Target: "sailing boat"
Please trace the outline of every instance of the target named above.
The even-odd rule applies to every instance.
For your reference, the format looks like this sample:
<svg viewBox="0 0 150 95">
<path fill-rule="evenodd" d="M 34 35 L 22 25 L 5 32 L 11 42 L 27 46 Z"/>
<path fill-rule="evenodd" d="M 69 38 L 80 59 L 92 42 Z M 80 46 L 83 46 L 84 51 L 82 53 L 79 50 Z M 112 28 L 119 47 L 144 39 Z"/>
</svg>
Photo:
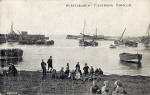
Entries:
<svg viewBox="0 0 150 95">
<path fill-rule="evenodd" d="M 137 47 L 138 45 L 139 44 L 134 41 L 129 40 L 123 41 L 123 39 L 122 39 L 124 34 L 126 30 L 126 27 L 123 32 L 121 38 L 120 36 L 120 40 L 114 41 L 114 44 L 117 45 L 124 45 L 130 47 Z"/>
<path fill-rule="evenodd" d="M 150 47 L 150 37 L 149 33 L 150 29 L 150 23 L 148 29 L 148 30 L 146 34 L 147 34 L 147 36 L 144 40 L 144 45 L 146 48 Z"/>
<path fill-rule="evenodd" d="M 114 43 L 116 45 L 124 45 L 123 39 L 122 39 L 124 34 L 126 30 L 126 28 L 125 28 L 119 40 L 115 40 Z"/>
<path fill-rule="evenodd" d="M 79 33 L 82 35 L 82 39 L 79 40 L 79 46 L 98 46 L 98 42 L 95 41 L 93 37 L 92 41 L 87 41 L 85 40 L 85 36 L 89 36 L 90 35 L 86 35 L 84 34 L 85 30 L 85 26 L 86 22 L 84 22 L 83 33 Z M 96 30 L 97 30 L 97 29 L 96 28 Z"/>
</svg>

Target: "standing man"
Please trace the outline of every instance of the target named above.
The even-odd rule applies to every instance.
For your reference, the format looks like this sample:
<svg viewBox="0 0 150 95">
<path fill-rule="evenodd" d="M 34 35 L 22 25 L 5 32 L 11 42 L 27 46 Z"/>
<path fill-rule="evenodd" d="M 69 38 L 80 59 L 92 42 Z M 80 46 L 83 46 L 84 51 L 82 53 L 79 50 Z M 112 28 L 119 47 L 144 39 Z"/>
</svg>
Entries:
<svg viewBox="0 0 150 95">
<path fill-rule="evenodd" d="M 41 66 L 43 71 L 43 75 L 46 75 L 46 64 L 42 58 Z"/>
<path fill-rule="evenodd" d="M 49 72 L 49 68 L 51 72 L 53 68 L 52 61 L 52 57 L 51 55 L 47 62 L 48 66 L 48 70 Z"/>
<path fill-rule="evenodd" d="M 83 69 L 84 70 L 84 74 L 86 77 L 89 73 L 89 67 L 86 62 L 85 65 Z"/>
<path fill-rule="evenodd" d="M 77 71 L 77 67 L 80 71 L 80 65 L 78 61 L 75 68 Z"/>
</svg>

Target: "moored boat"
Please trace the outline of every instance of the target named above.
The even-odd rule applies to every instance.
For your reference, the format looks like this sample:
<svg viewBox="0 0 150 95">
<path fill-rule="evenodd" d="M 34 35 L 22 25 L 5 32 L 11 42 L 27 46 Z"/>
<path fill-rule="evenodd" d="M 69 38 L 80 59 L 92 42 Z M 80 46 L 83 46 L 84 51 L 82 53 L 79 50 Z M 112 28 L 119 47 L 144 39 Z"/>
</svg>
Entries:
<svg viewBox="0 0 150 95">
<path fill-rule="evenodd" d="M 98 46 L 98 42 L 92 41 L 87 41 L 79 40 L 79 46 L 94 46 L 92 47 L 97 46 Z"/>
<path fill-rule="evenodd" d="M 136 61 L 136 59 L 139 63 L 142 59 L 142 54 L 138 54 L 137 52 L 137 54 L 127 53 L 121 53 L 119 54 L 120 60 L 121 61 Z"/>
<path fill-rule="evenodd" d="M 85 23 L 84 21 L 83 33 L 79 33 L 82 35 L 82 39 L 79 40 L 79 46 L 92 46 L 93 47 L 98 46 L 98 42 L 95 41 L 95 38 L 92 39 L 92 41 L 85 40 L 85 36 L 89 36 L 90 35 L 86 35 L 84 34 L 85 28 Z M 96 27 L 96 32 L 97 32 L 97 28 Z M 97 33 L 96 33 L 96 34 L 97 34 Z"/>
</svg>

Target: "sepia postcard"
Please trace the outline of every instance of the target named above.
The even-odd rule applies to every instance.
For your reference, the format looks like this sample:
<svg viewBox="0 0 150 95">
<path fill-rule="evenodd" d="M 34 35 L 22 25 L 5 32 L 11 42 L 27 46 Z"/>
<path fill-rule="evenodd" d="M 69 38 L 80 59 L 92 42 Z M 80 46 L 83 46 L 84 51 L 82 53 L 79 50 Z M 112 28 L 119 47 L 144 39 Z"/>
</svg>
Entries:
<svg viewBox="0 0 150 95">
<path fill-rule="evenodd" d="M 150 0 L 0 0 L 0 95 L 150 95 Z"/>
</svg>

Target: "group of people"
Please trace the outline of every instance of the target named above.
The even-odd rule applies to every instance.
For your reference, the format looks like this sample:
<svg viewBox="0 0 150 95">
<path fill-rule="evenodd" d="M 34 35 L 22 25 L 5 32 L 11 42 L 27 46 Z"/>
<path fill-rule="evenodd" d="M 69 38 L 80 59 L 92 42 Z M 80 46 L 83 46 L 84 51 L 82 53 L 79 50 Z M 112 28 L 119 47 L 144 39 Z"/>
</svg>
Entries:
<svg viewBox="0 0 150 95">
<path fill-rule="evenodd" d="M 86 62 L 85 65 L 83 68 L 83 73 L 82 73 L 79 62 L 78 61 L 75 67 L 75 69 L 70 70 L 69 64 L 68 62 L 64 71 L 64 67 L 63 66 L 59 72 L 58 74 L 55 69 L 53 67 L 53 62 L 52 57 L 51 55 L 47 62 L 47 64 L 45 63 L 43 59 L 42 58 L 41 67 L 43 71 L 43 75 L 47 75 L 46 74 L 47 70 L 50 71 L 52 76 L 52 78 L 61 78 L 59 79 L 69 78 L 73 80 L 76 79 L 83 79 L 84 77 L 84 81 L 86 77 L 89 78 L 89 75 L 92 80 L 93 76 L 102 75 L 103 75 L 103 70 L 102 72 L 101 68 L 97 68 L 95 71 L 92 65 L 90 68 Z M 46 70 L 46 65 L 48 65 L 48 69 Z"/>
<path fill-rule="evenodd" d="M 1 66 L 0 67 L 0 75 L 3 76 L 9 76 L 7 75 L 12 76 L 17 76 L 18 74 L 18 72 L 14 64 L 10 63 L 9 66 L 8 70 L 4 70 L 3 68 L 5 67 Z"/>
<path fill-rule="evenodd" d="M 91 88 L 91 92 L 96 94 L 109 95 L 124 95 L 128 93 L 124 90 L 123 85 L 123 83 L 119 80 L 118 80 L 114 82 L 114 89 L 111 89 L 110 84 L 109 86 L 109 81 L 104 81 L 104 86 L 100 89 L 96 82 L 97 81 L 93 81 L 93 86 Z"/>
<path fill-rule="evenodd" d="M 97 68 L 95 71 L 92 65 L 90 68 L 86 62 L 85 65 L 83 68 L 83 74 L 80 68 L 80 65 L 78 61 L 75 67 L 75 71 L 74 69 L 70 71 L 70 72 L 68 77 L 72 79 L 85 79 L 83 80 L 93 79 L 94 77 L 92 76 L 97 75 L 103 75 L 103 70 L 102 72 L 101 68 Z"/>
<path fill-rule="evenodd" d="M 64 67 L 62 67 L 60 71 L 58 72 L 60 73 L 56 72 L 56 71 L 53 67 L 53 62 L 52 57 L 51 55 L 47 62 L 47 64 L 42 59 L 41 66 L 43 71 L 43 75 L 47 75 L 46 74 L 47 70 L 49 71 L 50 71 L 52 78 L 57 78 L 64 79 L 69 78 L 73 80 L 77 80 L 80 79 L 82 80 L 91 79 L 93 80 L 93 84 L 91 88 L 91 92 L 94 93 L 105 95 L 123 95 L 128 93 L 123 89 L 123 85 L 121 81 L 117 80 L 114 84 L 115 89 L 111 89 L 110 84 L 109 86 L 109 81 L 104 81 L 104 86 L 100 89 L 95 80 L 94 77 L 95 76 L 103 75 L 103 70 L 102 72 L 101 68 L 96 68 L 95 71 L 92 65 L 90 68 L 86 62 L 85 65 L 83 68 L 83 73 L 82 73 L 79 62 L 78 61 L 75 67 L 75 71 L 74 69 L 70 70 L 69 64 L 68 62 L 64 71 Z M 48 64 L 48 68 L 46 71 L 46 64 L 47 66 Z"/>
<path fill-rule="evenodd" d="M 52 61 L 52 57 L 51 55 L 47 62 L 48 66 L 48 72 L 50 70 L 51 72 L 53 68 Z M 43 71 L 43 75 L 46 75 L 46 64 L 42 58 L 41 67 Z"/>
</svg>

